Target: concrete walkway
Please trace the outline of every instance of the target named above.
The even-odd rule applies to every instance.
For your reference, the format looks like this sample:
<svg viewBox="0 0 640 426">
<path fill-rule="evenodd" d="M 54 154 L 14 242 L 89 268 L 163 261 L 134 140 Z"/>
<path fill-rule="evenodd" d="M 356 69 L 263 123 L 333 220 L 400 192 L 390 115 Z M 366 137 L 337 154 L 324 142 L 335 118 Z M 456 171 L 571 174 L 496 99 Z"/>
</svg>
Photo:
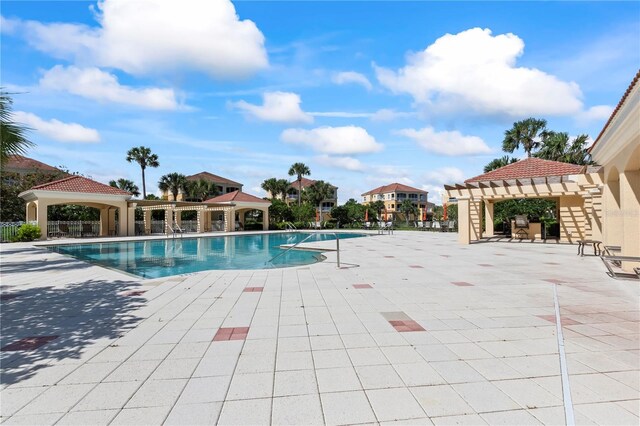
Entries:
<svg viewBox="0 0 640 426">
<path fill-rule="evenodd" d="M 23 244 L 2 245 L 1 368 L 0 412 L 3 424 L 389 424 L 561 424 L 573 416 L 577 424 L 638 424 L 640 383 L 638 282 L 608 279 L 598 258 L 577 256 L 575 246 L 493 243 L 458 246 L 455 233 L 399 232 L 389 235 L 341 241 L 343 269 L 336 269 L 335 253 L 328 252 L 326 262 L 299 268 L 249 271 L 213 271 L 146 281 Z M 556 305 L 561 321 L 557 328 Z"/>
</svg>

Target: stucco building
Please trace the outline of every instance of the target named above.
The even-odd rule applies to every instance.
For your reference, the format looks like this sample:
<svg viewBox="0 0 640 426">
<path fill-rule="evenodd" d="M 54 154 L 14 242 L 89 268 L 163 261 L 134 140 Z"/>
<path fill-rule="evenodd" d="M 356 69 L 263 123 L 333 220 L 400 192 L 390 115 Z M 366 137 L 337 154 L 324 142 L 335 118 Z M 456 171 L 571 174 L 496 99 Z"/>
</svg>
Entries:
<svg viewBox="0 0 640 426">
<path fill-rule="evenodd" d="M 434 204 L 427 201 L 428 197 L 428 191 L 421 190 L 410 186 L 398 183 L 393 183 L 375 188 L 362 194 L 363 199 L 362 202 L 366 205 L 376 201 L 383 201 L 384 203 L 388 220 L 399 219 L 404 219 L 404 215 L 400 210 L 401 204 L 406 200 L 410 200 L 418 210 L 418 217 L 410 217 L 409 220 L 421 218 L 426 214 L 430 216 L 433 212 Z"/>
<path fill-rule="evenodd" d="M 202 180 L 215 184 L 218 190 L 219 194 L 224 195 L 236 191 L 242 191 L 243 184 L 221 176 L 213 174 L 209 172 L 204 171 L 193 175 L 186 176 L 187 181 L 195 182 Z M 171 192 L 165 191 L 162 194 L 162 198 L 170 201 L 174 201 Z M 177 197 L 177 201 L 185 201 L 185 194 L 181 189 Z"/>
</svg>

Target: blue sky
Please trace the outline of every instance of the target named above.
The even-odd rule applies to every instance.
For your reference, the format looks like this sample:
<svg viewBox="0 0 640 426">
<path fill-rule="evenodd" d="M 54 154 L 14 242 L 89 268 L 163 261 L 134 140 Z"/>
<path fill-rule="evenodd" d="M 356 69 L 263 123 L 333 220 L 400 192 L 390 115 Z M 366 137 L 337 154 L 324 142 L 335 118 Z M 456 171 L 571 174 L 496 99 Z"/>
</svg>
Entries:
<svg viewBox="0 0 640 426">
<path fill-rule="evenodd" d="M 262 195 L 259 183 L 270 177 L 286 178 L 289 165 L 300 160 L 311 167 L 311 178 L 326 180 L 339 187 L 340 203 L 382 184 L 399 182 L 428 190 L 432 201 L 440 202 L 438 191 L 444 183 L 454 183 L 479 174 L 486 163 L 499 155 L 503 132 L 515 121 L 531 116 L 548 119 L 550 129 L 577 134 L 586 133 L 595 138 L 640 65 L 640 2 L 240 2 L 193 0 L 177 2 L 104 0 L 100 3 L 76 1 L 28 2 L 2 1 L 1 85 L 13 92 L 17 117 L 35 130 L 30 135 L 38 145 L 29 155 L 52 165 L 62 165 L 104 182 L 124 176 L 141 186 L 138 167 L 123 160 L 131 146 L 146 145 L 159 155 L 161 167 L 147 171 L 147 185 L 154 189 L 159 176 L 175 171 L 190 174 L 206 170 L 244 183 L 246 192 Z"/>
</svg>

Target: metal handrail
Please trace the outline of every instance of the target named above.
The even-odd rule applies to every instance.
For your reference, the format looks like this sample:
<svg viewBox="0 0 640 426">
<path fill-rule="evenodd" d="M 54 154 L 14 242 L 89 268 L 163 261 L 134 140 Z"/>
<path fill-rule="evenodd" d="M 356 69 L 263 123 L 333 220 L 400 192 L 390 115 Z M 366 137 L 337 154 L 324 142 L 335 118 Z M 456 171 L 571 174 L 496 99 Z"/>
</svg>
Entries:
<svg viewBox="0 0 640 426">
<path fill-rule="evenodd" d="M 290 222 L 286 222 L 285 225 L 285 229 L 291 231 L 297 231 L 297 229 L 294 224 Z"/>
<path fill-rule="evenodd" d="M 292 250 L 299 245 L 305 242 L 310 238 L 317 234 L 331 234 L 335 236 L 336 240 L 337 267 L 340 268 L 340 252 L 339 237 L 337 233 L 333 232 L 320 232 L 318 233 L 313 233 L 309 235 L 302 240 L 289 247 L 285 250 L 275 256 L 265 263 L 266 264 L 272 263 L 276 259 Z"/>
<path fill-rule="evenodd" d="M 170 230 L 171 230 L 172 234 L 172 238 L 175 239 L 177 233 L 181 235 L 180 236 L 182 239 L 184 232 L 180 226 L 176 223 L 174 223 L 173 226 L 169 224 L 167 225 Z M 177 228 L 178 232 L 176 232 L 176 230 Z"/>
</svg>

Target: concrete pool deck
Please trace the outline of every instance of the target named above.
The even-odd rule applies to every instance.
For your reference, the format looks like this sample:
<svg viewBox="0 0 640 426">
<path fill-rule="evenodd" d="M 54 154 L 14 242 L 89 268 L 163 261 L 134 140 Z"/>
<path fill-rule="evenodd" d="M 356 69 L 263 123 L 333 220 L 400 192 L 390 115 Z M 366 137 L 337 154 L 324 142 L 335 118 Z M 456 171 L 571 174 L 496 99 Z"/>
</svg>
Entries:
<svg viewBox="0 0 640 426">
<path fill-rule="evenodd" d="M 566 416 L 574 416 L 576 424 L 638 424 L 640 397 L 639 289 L 638 282 L 610 279 L 596 256 L 577 257 L 575 246 L 495 243 L 459 246 L 455 234 L 398 231 L 394 234 L 341 241 L 342 270 L 336 268 L 334 252 L 325 252 L 326 262 L 296 268 L 244 271 L 210 271 L 150 280 L 139 279 L 26 244 L 0 245 L 2 257 L 1 368 L 0 414 L 3 424 L 384 424 L 564 424 Z M 313 244 L 335 249 L 331 241 Z"/>
</svg>

